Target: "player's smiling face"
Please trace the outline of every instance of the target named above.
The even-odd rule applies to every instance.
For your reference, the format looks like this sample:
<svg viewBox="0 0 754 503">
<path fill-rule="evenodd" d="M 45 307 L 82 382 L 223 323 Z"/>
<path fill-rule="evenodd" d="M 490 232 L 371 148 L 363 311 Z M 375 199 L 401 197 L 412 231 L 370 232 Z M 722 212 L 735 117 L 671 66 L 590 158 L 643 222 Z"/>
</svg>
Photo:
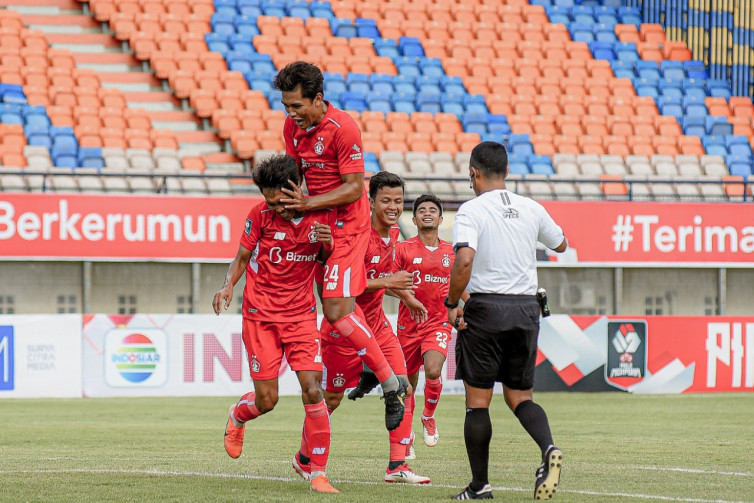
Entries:
<svg viewBox="0 0 754 503">
<path fill-rule="evenodd" d="M 272 189 L 266 188 L 261 191 L 264 197 L 268 208 L 278 214 L 282 218 L 287 221 L 289 221 L 295 218 L 299 218 L 301 214 L 295 211 L 286 209 L 284 204 L 280 202 L 280 200 L 288 197 L 281 189 Z"/>
<path fill-rule="evenodd" d="M 413 217 L 414 224 L 421 230 L 434 230 L 439 228 L 439 226 L 442 222 L 442 217 L 440 214 L 439 208 L 433 202 L 425 201 L 419 205 L 416 212 L 416 216 Z"/>
<path fill-rule="evenodd" d="M 375 198 L 370 200 L 372 208 L 372 213 L 384 227 L 389 227 L 396 224 L 403 211 L 403 205 L 404 195 L 402 187 L 383 187 L 378 190 Z"/>
<path fill-rule="evenodd" d="M 313 99 L 307 98 L 302 96 L 301 85 L 292 91 L 283 92 L 281 101 L 284 106 L 287 113 L 300 129 L 305 129 L 317 125 L 323 119 L 327 109 L 322 94 L 317 94 Z"/>
</svg>

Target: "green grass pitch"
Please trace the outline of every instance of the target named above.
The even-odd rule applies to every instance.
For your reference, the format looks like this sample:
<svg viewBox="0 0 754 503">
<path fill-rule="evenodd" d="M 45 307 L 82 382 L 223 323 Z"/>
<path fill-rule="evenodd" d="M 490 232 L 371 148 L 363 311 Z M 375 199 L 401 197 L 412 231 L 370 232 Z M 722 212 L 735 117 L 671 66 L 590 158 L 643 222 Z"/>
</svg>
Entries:
<svg viewBox="0 0 754 503">
<path fill-rule="evenodd" d="M 418 415 L 414 419 L 417 459 L 410 463 L 414 470 L 433 479 L 429 486 L 406 486 L 382 482 L 388 458 L 387 434 L 383 424 L 383 404 L 372 395 L 355 403 L 345 400 L 332 418 L 333 436 L 328 474 L 339 495 L 314 494 L 291 468 L 290 460 L 299 446 L 303 412 L 299 397 L 282 397 L 275 411 L 248 424 L 243 455 L 235 461 L 222 449 L 226 409 L 237 397 L 78 399 L 0 399 L 0 502 L 299 502 L 322 501 L 359 502 L 422 502 L 447 501 L 471 479 L 463 439 L 463 396 L 443 396 L 436 415 L 441 440 L 435 448 L 424 447 Z M 754 501 L 754 393 L 638 396 L 616 393 L 539 393 L 534 396 L 549 414 L 555 440 L 564 453 L 564 467 L 560 489 L 552 501 L 569 502 L 640 502 L 644 501 L 719 502 Z M 539 463 L 537 447 L 503 403 L 502 396 L 496 395 L 491 410 L 493 425 L 490 476 L 496 499 L 511 502 L 532 500 L 534 473 Z"/>
</svg>

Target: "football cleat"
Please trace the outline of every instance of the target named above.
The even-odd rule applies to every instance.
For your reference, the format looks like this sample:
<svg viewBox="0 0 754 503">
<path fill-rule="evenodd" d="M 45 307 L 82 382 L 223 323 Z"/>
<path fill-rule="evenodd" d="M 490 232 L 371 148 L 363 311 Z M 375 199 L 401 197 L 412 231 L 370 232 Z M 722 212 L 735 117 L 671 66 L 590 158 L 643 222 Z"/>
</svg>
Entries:
<svg viewBox="0 0 754 503">
<path fill-rule="evenodd" d="M 401 377 L 398 377 L 399 387 L 396 391 L 385 392 L 382 398 L 385 400 L 385 424 L 388 431 L 393 431 L 399 426 L 403 419 L 405 409 L 404 404 L 408 384 L 406 380 Z"/>
<path fill-rule="evenodd" d="M 327 493 L 339 493 L 339 491 L 331 485 L 328 479 L 325 475 L 320 475 L 311 480 L 311 490 L 316 492 Z"/>
<path fill-rule="evenodd" d="M 406 447 L 405 460 L 411 460 L 416 459 L 416 456 L 414 448 L 414 440 L 415 436 L 413 431 L 411 432 L 410 441 L 409 443 Z"/>
<path fill-rule="evenodd" d="M 385 481 L 391 483 L 422 484 L 426 484 L 430 483 L 430 478 L 418 475 L 406 464 L 404 463 L 393 470 L 387 469 L 385 476 Z"/>
<path fill-rule="evenodd" d="M 300 452 L 297 452 L 294 456 L 292 463 L 293 468 L 304 480 L 309 481 L 311 480 L 311 468 L 310 464 L 304 464 L 300 462 Z"/>
<path fill-rule="evenodd" d="M 534 500 L 550 499 L 558 489 L 563 460 L 563 456 L 562 452 L 558 447 L 550 446 L 544 455 L 542 463 L 536 472 L 536 478 L 534 496 Z"/>
<path fill-rule="evenodd" d="M 480 490 L 476 491 L 472 490 L 469 484 L 463 491 L 451 497 L 452 500 L 460 500 L 483 499 L 493 499 L 492 487 L 488 484 L 485 484 Z"/>
<path fill-rule="evenodd" d="M 224 437 L 224 443 L 225 449 L 229 456 L 234 459 L 240 457 L 242 452 L 245 429 L 245 423 L 237 426 L 232 418 L 236 405 L 234 404 L 229 407 Z"/>
<path fill-rule="evenodd" d="M 424 443 L 429 447 L 434 447 L 438 443 L 439 439 L 439 434 L 434 417 L 431 417 L 426 419 L 422 417 L 421 421 L 423 425 L 423 431 Z"/>
<path fill-rule="evenodd" d="M 355 401 L 356 399 L 361 398 L 373 390 L 380 383 L 374 372 L 362 371 L 357 386 L 348 393 L 348 398 Z"/>
</svg>

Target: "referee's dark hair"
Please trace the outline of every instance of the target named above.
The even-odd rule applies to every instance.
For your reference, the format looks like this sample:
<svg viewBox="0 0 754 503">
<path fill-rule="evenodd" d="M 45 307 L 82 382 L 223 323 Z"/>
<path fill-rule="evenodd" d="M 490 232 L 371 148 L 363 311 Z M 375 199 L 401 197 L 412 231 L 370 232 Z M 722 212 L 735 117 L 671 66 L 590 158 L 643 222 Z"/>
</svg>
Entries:
<svg viewBox="0 0 754 503">
<path fill-rule="evenodd" d="M 485 177 L 492 178 L 499 176 L 503 178 L 507 177 L 508 171 L 508 156 L 505 146 L 499 143 L 490 141 L 484 141 L 479 144 L 472 150 L 470 160 L 470 166 L 482 172 Z"/>
<path fill-rule="evenodd" d="M 288 155 L 274 155 L 260 162 L 252 171 L 252 178 L 254 182 L 260 190 L 269 189 L 291 188 L 288 182 L 289 179 L 298 185 L 300 184 L 300 175 L 298 166 L 295 159 Z"/>
<path fill-rule="evenodd" d="M 422 194 L 414 201 L 413 206 L 413 216 L 416 216 L 419 205 L 425 202 L 430 202 L 434 204 L 438 207 L 439 211 L 439 215 L 442 216 L 443 210 L 442 204 L 439 198 L 433 194 Z"/>
<path fill-rule="evenodd" d="M 393 188 L 399 187 L 405 192 L 405 182 L 399 175 L 385 171 L 381 171 L 374 174 L 369 180 L 369 197 L 374 200 L 379 190 L 384 187 Z"/>
<path fill-rule="evenodd" d="M 282 92 L 293 92 L 296 88 L 301 87 L 300 91 L 303 98 L 313 99 L 319 94 L 324 95 L 324 77 L 321 70 L 315 65 L 302 61 L 296 61 L 285 66 L 273 79 L 273 88 Z"/>
</svg>

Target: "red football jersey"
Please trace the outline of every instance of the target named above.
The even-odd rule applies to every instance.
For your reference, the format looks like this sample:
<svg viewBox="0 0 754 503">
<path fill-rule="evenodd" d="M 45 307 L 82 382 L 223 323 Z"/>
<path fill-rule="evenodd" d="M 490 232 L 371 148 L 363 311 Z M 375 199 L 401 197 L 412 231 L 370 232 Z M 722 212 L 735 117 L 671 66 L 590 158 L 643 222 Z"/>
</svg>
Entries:
<svg viewBox="0 0 754 503">
<path fill-rule="evenodd" d="M 374 228 L 370 228 L 370 234 L 368 248 L 364 259 L 368 279 L 375 279 L 387 276 L 395 272 L 395 253 L 397 240 L 400 235 L 400 228 L 396 225 L 391 228 L 386 242 Z M 383 310 L 382 305 L 385 289 L 365 291 L 357 297 L 356 302 L 362 310 L 369 327 L 376 327 L 380 321 Z"/>
<path fill-rule="evenodd" d="M 406 336 L 421 335 L 447 321 L 447 310 L 444 304 L 444 299 L 448 295 L 450 272 L 455 257 L 451 243 L 439 239 L 439 246 L 431 251 L 417 236 L 399 243 L 396 247 L 396 267 L 414 274 L 415 296 L 425 307 L 428 311 L 428 318 L 426 322 L 418 324 L 411 318 L 409 310 L 402 302 L 399 307 L 398 324 L 398 333 Z"/>
<path fill-rule="evenodd" d="M 328 108 L 322 122 L 308 130 L 300 129 L 290 117 L 286 118 L 283 131 L 286 147 L 286 153 L 296 159 L 303 173 L 309 195 L 316 195 L 330 191 L 342 185 L 342 175 L 354 173 L 364 173 L 364 165 L 360 130 L 350 115 L 327 102 Z M 367 231 L 370 226 L 370 211 L 367 193 L 365 189 L 357 201 L 337 207 L 337 215 L 338 225 L 334 232 L 342 232 L 346 234 L 355 234 Z"/>
<path fill-rule="evenodd" d="M 244 231 L 240 239 L 241 245 L 253 252 L 246 273 L 246 285 L 243 297 L 243 316 L 250 319 L 266 321 L 284 321 L 288 322 L 316 318 L 316 304 L 313 291 L 313 279 L 316 260 L 323 244 L 317 241 L 312 228 L 315 222 L 335 226 L 335 212 L 331 210 L 308 212 L 298 221 L 286 221 L 268 208 L 264 201 L 252 207 L 247 217 Z"/>
</svg>

